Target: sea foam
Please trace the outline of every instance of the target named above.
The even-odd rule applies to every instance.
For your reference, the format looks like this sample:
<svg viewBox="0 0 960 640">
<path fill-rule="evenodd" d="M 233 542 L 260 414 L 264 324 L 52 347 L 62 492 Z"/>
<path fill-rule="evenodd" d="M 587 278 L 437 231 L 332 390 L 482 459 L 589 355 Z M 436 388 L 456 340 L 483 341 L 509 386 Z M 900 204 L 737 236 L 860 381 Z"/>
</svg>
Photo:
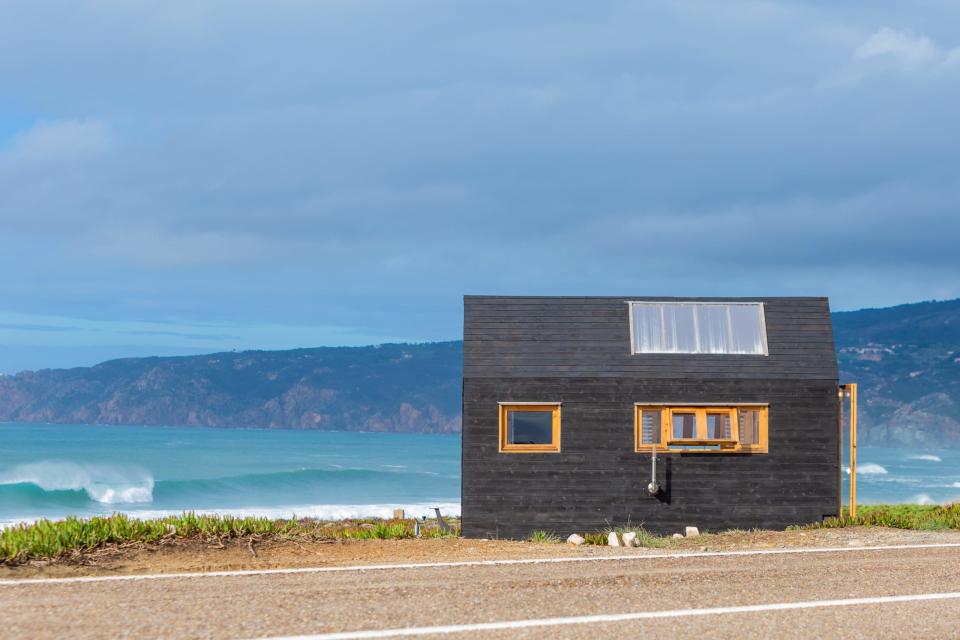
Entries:
<svg viewBox="0 0 960 640">
<path fill-rule="evenodd" d="M 407 518 L 435 517 L 434 508 L 439 508 L 444 517 L 459 517 L 461 511 L 460 502 L 436 502 L 434 503 L 394 504 L 308 504 L 264 507 L 256 506 L 226 507 L 191 510 L 198 514 L 244 517 L 260 517 L 272 519 L 284 519 L 293 517 L 323 520 L 337 520 L 363 518 L 392 518 L 395 509 L 403 509 Z M 149 519 L 181 514 L 182 510 L 121 509 L 125 513 L 138 518 Z"/>
<path fill-rule="evenodd" d="M 403 509 L 407 518 L 435 517 L 435 508 L 439 508 L 443 517 L 459 517 L 461 513 L 461 506 L 459 502 L 434 502 L 430 503 L 398 504 L 329 504 L 262 507 L 253 506 L 190 510 L 199 515 L 212 515 L 242 517 L 261 517 L 270 519 L 307 518 L 322 520 L 337 520 L 367 518 L 392 518 L 395 509 Z M 156 519 L 183 514 L 184 510 L 119 508 L 111 511 L 142 519 Z M 0 522 L 0 530 L 8 527 L 34 522 L 37 518 L 24 517 L 7 519 Z"/>
<path fill-rule="evenodd" d="M 0 474 L 0 485 L 32 484 L 47 492 L 58 491 L 84 491 L 90 500 L 105 504 L 127 504 L 152 502 L 153 498 L 154 478 L 145 470 L 137 467 L 106 464 L 79 464 L 74 462 L 59 460 L 45 460 L 16 466 Z"/>
<path fill-rule="evenodd" d="M 880 465 L 875 463 L 865 463 L 857 465 L 857 475 L 884 475 L 888 473 L 887 469 Z M 850 475 L 850 467 L 845 465 L 844 470 L 847 475 Z"/>
<path fill-rule="evenodd" d="M 920 460 L 936 462 L 942 462 L 942 458 L 938 456 L 930 454 L 920 454 L 918 455 L 914 455 L 908 456 L 908 459 L 915 460 Z"/>
</svg>

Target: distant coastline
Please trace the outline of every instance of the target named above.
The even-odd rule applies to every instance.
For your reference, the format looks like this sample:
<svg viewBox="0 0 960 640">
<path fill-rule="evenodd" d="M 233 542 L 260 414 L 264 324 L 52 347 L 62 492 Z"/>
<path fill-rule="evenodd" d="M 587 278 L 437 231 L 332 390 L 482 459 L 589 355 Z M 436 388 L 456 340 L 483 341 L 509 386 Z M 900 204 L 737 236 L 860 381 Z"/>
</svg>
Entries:
<svg viewBox="0 0 960 640">
<path fill-rule="evenodd" d="M 463 342 L 452 342 L 220 353 L 197 356 L 134 358 L 115 360 L 84 368 L 33 371 L 0 377 L 0 420 L 36 423 L 216 427 L 223 428 L 455 434 L 461 430 L 460 404 Z M 859 383 L 861 391 L 860 441 L 862 445 L 960 448 L 960 309 L 960 300 L 833 313 L 841 379 Z"/>
</svg>

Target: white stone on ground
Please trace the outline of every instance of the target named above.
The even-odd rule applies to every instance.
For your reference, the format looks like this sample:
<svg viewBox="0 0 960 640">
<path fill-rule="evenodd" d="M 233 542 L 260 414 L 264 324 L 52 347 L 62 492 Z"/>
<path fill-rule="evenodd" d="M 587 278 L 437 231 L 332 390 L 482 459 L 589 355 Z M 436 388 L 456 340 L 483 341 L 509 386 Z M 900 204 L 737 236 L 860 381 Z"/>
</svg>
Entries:
<svg viewBox="0 0 960 640">
<path fill-rule="evenodd" d="M 567 542 L 571 544 L 579 546 L 585 543 L 585 538 L 579 535 L 574 533 L 567 538 Z"/>
<path fill-rule="evenodd" d="M 673 538 L 678 539 L 685 537 L 683 535 L 683 534 L 678 533 L 674 533 L 672 536 Z"/>
<path fill-rule="evenodd" d="M 617 547 L 621 546 L 619 537 L 617 533 L 611 531 L 608 535 L 608 546 Z"/>
<path fill-rule="evenodd" d="M 686 537 L 695 537 L 700 535 L 698 528 L 694 526 L 687 526 L 685 529 L 685 533 Z"/>
<path fill-rule="evenodd" d="M 623 546 L 628 547 L 632 547 L 637 546 L 636 541 L 637 533 L 630 531 L 632 532 L 627 532 L 622 535 Z"/>
</svg>

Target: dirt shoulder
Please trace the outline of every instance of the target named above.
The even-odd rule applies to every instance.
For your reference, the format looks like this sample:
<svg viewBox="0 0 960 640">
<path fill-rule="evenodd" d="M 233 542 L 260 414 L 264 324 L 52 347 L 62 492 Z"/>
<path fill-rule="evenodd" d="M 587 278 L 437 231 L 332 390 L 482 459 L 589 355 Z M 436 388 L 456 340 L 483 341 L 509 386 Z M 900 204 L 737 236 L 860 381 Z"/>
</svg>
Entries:
<svg viewBox="0 0 960 640">
<path fill-rule="evenodd" d="M 166 542 L 162 544 L 114 546 L 50 562 L 32 562 L 17 566 L 0 566 L 0 579 L 72 577 L 76 576 L 141 574 L 404 563 L 439 562 L 621 554 L 625 553 L 648 554 L 683 551 L 719 551 L 809 547 L 834 547 L 950 543 L 960 543 L 960 531 L 918 531 L 871 527 L 851 527 L 821 530 L 729 532 L 682 539 L 669 539 L 664 547 L 628 549 L 596 546 L 453 538 L 324 542 L 249 538 L 224 542 L 222 546 L 193 540 Z"/>
</svg>

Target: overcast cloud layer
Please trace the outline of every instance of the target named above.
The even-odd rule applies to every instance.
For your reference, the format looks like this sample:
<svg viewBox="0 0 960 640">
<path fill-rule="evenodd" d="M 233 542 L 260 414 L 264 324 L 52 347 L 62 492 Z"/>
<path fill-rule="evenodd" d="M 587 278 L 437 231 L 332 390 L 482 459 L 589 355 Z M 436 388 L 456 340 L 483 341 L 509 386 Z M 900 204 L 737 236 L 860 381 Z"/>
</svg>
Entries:
<svg viewBox="0 0 960 640">
<path fill-rule="evenodd" d="M 81 364 L 122 355 L 456 338 L 460 334 L 463 293 L 713 295 L 826 294 L 839 309 L 960 296 L 960 192 L 957 121 L 960 103 L 960 8 L 953 3 L 576 2 L 198 1 L 8 1 L 0 29 L 0 370 Z"/>
</svg>

